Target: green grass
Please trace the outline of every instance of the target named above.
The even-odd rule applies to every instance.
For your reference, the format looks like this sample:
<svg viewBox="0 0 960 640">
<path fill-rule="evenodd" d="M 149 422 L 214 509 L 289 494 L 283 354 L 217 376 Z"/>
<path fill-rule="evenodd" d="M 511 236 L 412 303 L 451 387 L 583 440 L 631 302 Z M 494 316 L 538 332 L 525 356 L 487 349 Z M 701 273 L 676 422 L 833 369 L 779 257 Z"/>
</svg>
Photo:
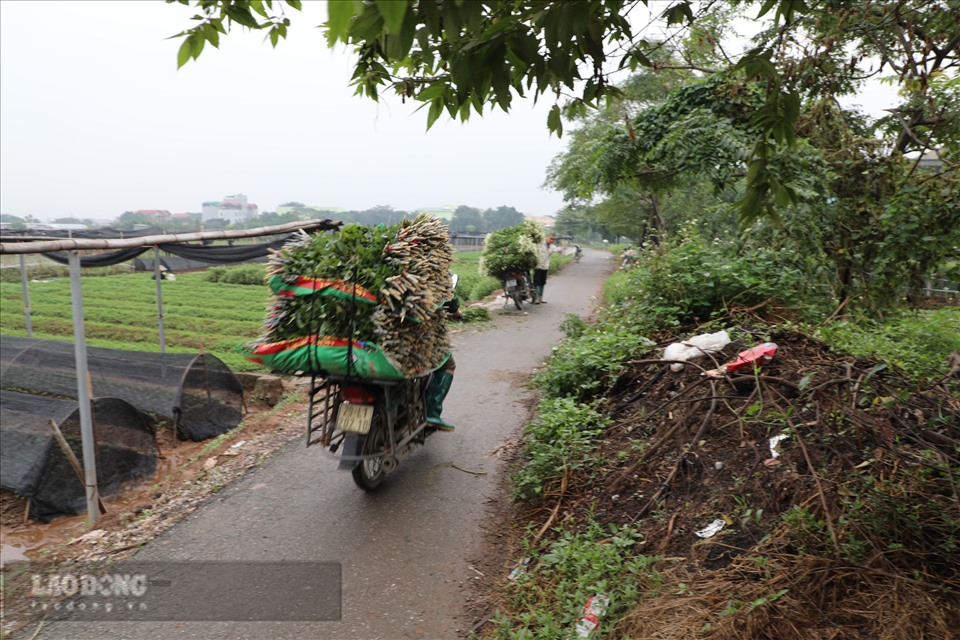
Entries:
<svg viewBox="0 0 960 640">
<path fill-rule="evenodd" d="M 166 349 L 171 352 L 206 352 L 214 354 L 235 370 L 253 370 L 259 367 L 248 361 L 237 351 L 240 345 L 257 337 L 270 296 L 267 286 L 249 286 L 207 282 L 203 273 L 178 274 L 176 281 L 163 281 L 164 320 Z M 83 277 L 82 284 L 86 336 L 89 346 L 145 351 L 159 351 L 155 282 L 149 273 L 132 273 L 106 277 Z M 69 278 L 58 278 L 47 281 L 31 281 L 28 286 L 33 337 L 73 341 L 73 329 Z M 26 327 L 20 283 L 0 283 L 0 331 L 6 335 L 26 336 Z"/>
<path fill-rule="evenodd" d="M 464 303 L 472 302 L 483 299 L 502 287 L 500 281 L 495 278 L 481 275 L 478 269 L 481 252 L 477 251 L 470 252 L 457 252 L 450 270 L 460 277 L 457 289 L 457 294 Z"/>
<path fill-rule="evenodd" d="M 896 367 L 911 380 L 922 382 L 933 382 L 943 377 L 949 369 L 947 358 L 952 351 L 960 351 L 960 307 L 955 306 L 934 310 L 923 310 L 907 312 L 879 323 L 866 320 L 834 322 L 819 329 L 815 336 L 857 357 L 876 357 Z"/>
</svg>

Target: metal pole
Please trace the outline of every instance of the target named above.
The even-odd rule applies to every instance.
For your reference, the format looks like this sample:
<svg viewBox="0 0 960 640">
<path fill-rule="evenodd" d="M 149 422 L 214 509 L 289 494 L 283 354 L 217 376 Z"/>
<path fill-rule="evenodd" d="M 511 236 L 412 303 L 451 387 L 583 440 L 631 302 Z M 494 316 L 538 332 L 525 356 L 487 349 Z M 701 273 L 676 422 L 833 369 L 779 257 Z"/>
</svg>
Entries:
<svg viewBox="0 0 960 640">
<path fill-rule="evenodd" d="M 27 271 L 24 254 L 20 254 L 19 259 L 21 278 L 23 301 L 25 317 L 25 322 L 27 338 L 32 338 L 32 326 L 30 305 L 29 301 L 28 284 Z"/>
<path fill-rule="evenodd" d="M 158 246 L 154 244 L 154 277 L 156 281 L 156 294 L 158 321 L 160 353 L 165 353 L 165 343 L 164 322 L 160 265 L 160 255 Z"/>
<path fill-rule="evenodd" d="M 85 337 L 83 305 L 81 285 L 80 260 L 78 251 L 70 251 L 69 256 L 72 307 L 78 399 L 80 419 L 83 467 L 88 519 L 88 527 L 93 527 L 98 517 L 98 505 L 99 499 L 97 481 L 96 446 L 94 435 L 91 405 L 91 394 Z"/>
</svg>

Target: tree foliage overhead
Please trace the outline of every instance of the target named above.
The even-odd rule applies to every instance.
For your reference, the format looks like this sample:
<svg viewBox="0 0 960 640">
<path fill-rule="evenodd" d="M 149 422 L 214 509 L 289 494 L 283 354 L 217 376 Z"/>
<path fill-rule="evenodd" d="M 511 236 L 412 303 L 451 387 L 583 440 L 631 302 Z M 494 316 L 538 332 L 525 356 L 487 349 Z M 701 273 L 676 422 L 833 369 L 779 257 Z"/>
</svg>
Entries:
<svg viewBox="0 0 960 640">
<path fill-rule="evenodd" d="M 902 92 L 902 102 L 885 122 L 899 152 L 939 145 L 957 154 L 958 108 L 956 71 L 960 44 L 959 0 L 876 0 L 868 3 L 839 0 L 676 0 L 654 6 L 682 57 L 679 62 L 662 60 L 663 41 L 645 38 L 630 20 L 636 9 L 650 0 L 587 0 L 576 2 L 537 0 L 348 0 L 328 3 L 328 21 L 324 26 L 328 45 L 346 44 L 356 57 L 352 82 L 358 93 L 376 100 L 386 88 L 427 108 L 428 127 L 444 113 L 463 120 L 493 104 L 508 111 L 515 96 L 552 94 L 555 101 L 546 125 L 559 136 L 563 130 L 562 108 L 571 115 L 599 105 L 601 98 L 621 95 L 611 76 L 621 70 L 644 66 L 660 73 L 680 68 L 725 73 L 741 80 L 755 80 L 756 101 L 737 115 L 749 121 L 752 137 L 742 140 L 732 154 L 747 156 L 747 190 L 741 207 L 747 218 L 797 203 L 803 194 L 776 176 L 776 154 L 795 145 L 795 125 L 805 97 L 850 95 L 867 76 L 892 73 Z M 274 47 L 286 34 L 291 22 L 284 9 L 301 9 L 299 0 L 166 0 L 197 8 L 194 25 L 180 33 L 179 66 L 199 56 L 207 43 L 216 46 L 233 25 L 265 31 Z M 726 52 L 722 37 L 734 16 L 769 19 L 769 26 L 746 52 Z M 709 132 L 712 122 L 691 112 L 687 125 L 696 133 Z"/>
</svg>

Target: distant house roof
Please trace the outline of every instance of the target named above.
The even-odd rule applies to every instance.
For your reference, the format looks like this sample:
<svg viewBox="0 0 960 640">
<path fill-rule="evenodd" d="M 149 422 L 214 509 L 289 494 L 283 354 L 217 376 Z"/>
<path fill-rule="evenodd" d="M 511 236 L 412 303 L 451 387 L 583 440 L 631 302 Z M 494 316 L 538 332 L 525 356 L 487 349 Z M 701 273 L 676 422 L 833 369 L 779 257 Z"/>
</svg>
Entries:
<svg viewBox="0 0 960 640">
<path fill-rule="evenodd" d="M 142 215 L 154 215 L 169 216 L 170 212 L 166 210 L 138 210 L 134 213 Z"/>
</svg>

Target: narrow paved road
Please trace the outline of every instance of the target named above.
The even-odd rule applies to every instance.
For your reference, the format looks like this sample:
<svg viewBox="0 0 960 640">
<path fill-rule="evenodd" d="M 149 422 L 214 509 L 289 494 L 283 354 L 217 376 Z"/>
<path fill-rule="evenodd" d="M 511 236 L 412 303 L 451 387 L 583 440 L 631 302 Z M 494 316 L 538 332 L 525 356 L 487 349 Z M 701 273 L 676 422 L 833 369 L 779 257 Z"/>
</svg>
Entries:
<svg viewBox="0 0 960 640">
<path fill-rule="evenodd" d="M 531 393 L 524 385 L 524 376 L 543 362 L 561 335 L 557 327 L 567 313 L 588 314 L 612 265 L 607 253 L 587 250 L 583 260 L 549 279 L 545 294 L 548 305 L 529 306 L 527 314 L 496 312 L 492 326 L 458 333 L 453 339 L 458 371 L 443 416 L 458 426 L 456 432 L 432 435 L 425 446 L 406 459 L 376 495 L 357 490 L 349 473 L 336 470 L 336 464 L 315 447 L 306 450 L 299 440 L 142 549 L 136 561 L 326 561 L 342 563 L 342 619 L 336 622 L 52 622 L 41 632 L 40 638 L 136 638 L 259 639 L 314 638 L 359 639 L 456 638 L 466 633 L 460 614 L 466 592 L 461 587 L 474 575 L 467 562 L 480 554 L 488 500 L 497 497 L 497 481 L 501 471 L 495 453 L 504 440 L 519 433 L 528 416 L 527 403 Z M 474 476 L 450 465 L 487 474 Z"/>
</svg>

